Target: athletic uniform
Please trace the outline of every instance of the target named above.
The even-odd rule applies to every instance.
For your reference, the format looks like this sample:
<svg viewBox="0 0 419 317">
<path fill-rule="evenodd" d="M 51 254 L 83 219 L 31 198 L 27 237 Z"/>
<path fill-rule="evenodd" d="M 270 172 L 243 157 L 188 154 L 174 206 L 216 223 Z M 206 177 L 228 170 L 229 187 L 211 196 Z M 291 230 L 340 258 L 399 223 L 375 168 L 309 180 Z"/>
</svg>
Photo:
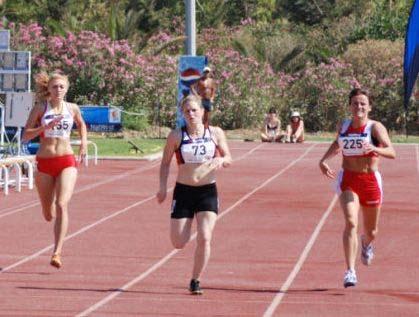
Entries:
<svg viewBox="0 0 419 317">
<path fill-rule="evenodd" d="M 346 190 L 350 190 L 357 194 L 362 206 L 371 207 L 379 206 L 382 202 L 383 195 L 382 190 L 382 179 L 380 173 L 377 171 L 367 173 L 350 171 L 348 170 L 340 170 L 337 180 L 337 192 L 340 193 Z M 343 122 L 340 132 L 339 131 L 338 144 L 342 151 L 343 156 L 350 157 L 372 157 L 378 155 L 375 153 L 364 154 L 365 150 L 363 144 L 366 142 L 378 146 L 378 141 L 372 137 L 372 130 L 373 122 L 369 120 L 364 126 L 357 128 L 353 128 L 351 124 L 352 120 L 348 119 Z"/>
<path fill-rule="evenodd" d="M 48 128 L 43 131 L 40 136 L 42 138 L 58 138 L 69 139 L 74 122 L 73 114 L 69 105 L 65 102 L 63 102 L 62 114 L 55 114 L 49 103 L 45 103 L 45 111 L 39 123 L 43 126 L 47 126 L 54 118 L 62 117 L 60 121 L 52 128 Z M 64 169 L 68 167 L 76 167 L 77 165 L 75 158 L 73 154 L 44 158 L 37 156 L 36 158 L 38 171 L 48 174 L 56 178 L 62 171 Z"/>
<path fill-rule="evenodd" d="M 212 211 L 218 214 L 218 197 L 216 185 L 215 183 L 208 184 L 200 186 L 193 186 L 177 183 L 174 190 L 171 212 L 171 218 L 177 219 L 184 218 L 193 218 L 196 212 L 205 211 Z M 210 129 L 208 127 L 204 129 L 204 136 L 193 139 L 188 135 L 186 128 L 182 128 L 181 133 L 181 142 L 179 147 L 175 153 L 178 164 L 201 164 L 211 160 L 215 157 L 220 156 L 218 146 L 213 140 Z"/>
<path fill-rule="evenodd" d="M 272 126 L 271 126 L 268 122 L 266 126 L 267 134 L 270 136 L 275 136 L 276 134 L 277 128 L 278 130 L 278 125 Z"/>
</svg>

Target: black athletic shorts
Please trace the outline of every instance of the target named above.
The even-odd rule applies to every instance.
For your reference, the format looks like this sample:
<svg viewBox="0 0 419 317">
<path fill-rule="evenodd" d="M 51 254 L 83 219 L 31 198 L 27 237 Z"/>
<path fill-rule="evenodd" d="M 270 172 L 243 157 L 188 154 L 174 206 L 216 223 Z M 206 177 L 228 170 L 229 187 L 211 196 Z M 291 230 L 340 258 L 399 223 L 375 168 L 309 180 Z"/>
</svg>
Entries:
<svg viewBox="0 0 419 317">
<path fill-rule="evenodd" d="M 218 197 L 216 185 L 215 183 L 199 186 L 192 186 L 176 183 L 173 195 L 173 199 L 171 213 L 171 218 L 177 219 L 186 218 L 193 218 L 195 213 L 202 211 L 211 211 L 218 214 Z"/>
</svg>

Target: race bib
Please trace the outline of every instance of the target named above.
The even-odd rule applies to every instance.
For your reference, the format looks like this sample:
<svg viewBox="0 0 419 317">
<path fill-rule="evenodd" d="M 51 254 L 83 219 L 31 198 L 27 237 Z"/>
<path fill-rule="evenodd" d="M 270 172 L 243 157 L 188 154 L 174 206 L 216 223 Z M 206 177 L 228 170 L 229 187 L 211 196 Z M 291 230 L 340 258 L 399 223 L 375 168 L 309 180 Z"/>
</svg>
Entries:
<svg viewBox="0 0 419 317">
<path fill-rule="evenodd" d="M 204 142 L 200 143 L 196 143 L 186 144 L 182 145 L 182 155 L 185 162 L 186 163 L 202 163 L 208 161 L 212 159 L 214 155 L 215 147 L 213 143 L 209 143 Z"/>
<path fill-rule="evenodd" d="M 66 117 L 64 117 L 52 128 L 47 129 L 43 132 L 45 137 L 54 138 L 66 138 L 70 136 L 71 128 L 73 128 L 69 125 L 71 124 L 70 120 L 66 120 Z M 51 122 L 56 118 L 62 116 L 60 115 L 49 115 L 44 118 L 45 125 L 46 124 L 47 125 Z"/>
<path fill-rule="evenodd" d="M 363 135 L 350 135 L 348 136 L 344 136 L 339 138 L 340 147 L 341 147 L 344 156 L 358 156 L 363 155 L 365 151 L 364 144 L 367 140 L 367 137 Z"/>
</svg>

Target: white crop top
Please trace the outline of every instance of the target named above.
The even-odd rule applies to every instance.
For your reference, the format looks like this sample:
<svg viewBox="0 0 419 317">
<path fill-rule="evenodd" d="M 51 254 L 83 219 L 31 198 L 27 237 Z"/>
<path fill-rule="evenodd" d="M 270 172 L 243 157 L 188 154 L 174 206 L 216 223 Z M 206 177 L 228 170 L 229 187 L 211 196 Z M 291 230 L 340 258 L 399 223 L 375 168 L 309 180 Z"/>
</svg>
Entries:
<svg viewBox="0 0 419 317">
<path fill-rule="evenodd" d="M 373 121 L 369 120 L 365 126 L 358 128 L 354 128 L 351 126 L 352 120 L 346 119 L 343 123 L 339 134 L 338 141 L 339 146 L 344 156 L 372 156 L 370 155 L 365 155 L 364 143 L 368 143 L 372 144 L 373 142 L 371 131 L 372 129 Z"/>
<path fill-rule="evenodd" d="M 73 126 L 74 120 L 72 111 L 70 109 L 70 105 L 67 104 L 67 102 L 63 102 L 63 108 L 61 114 L 56 114 L 51 107 L 49 103 L 46 103 L 45 111 L 41 119 L 41 124 L 44 126 L 51 122 L 55 118 L 62 116 L 62 119 L 54 127 L 49 129 L 45 129 L 43 133 L 43 137 L 50 138 L 70 138 L 71 131 Z"/>
<path fill-rule="evenodd" d="M 178 164 L 191 163 L 203 163 L 210 160 L 215 157 L 219 155 L 218 147 L 215 143 L 211 136 L 210 128 L 205 128 L 203 136 L 193 139 L 190 137 L 185 128 L 182 128 L 182 136 L 181 143 L 179 147 L 176 151 L 176 156 Z"/>
</svg>

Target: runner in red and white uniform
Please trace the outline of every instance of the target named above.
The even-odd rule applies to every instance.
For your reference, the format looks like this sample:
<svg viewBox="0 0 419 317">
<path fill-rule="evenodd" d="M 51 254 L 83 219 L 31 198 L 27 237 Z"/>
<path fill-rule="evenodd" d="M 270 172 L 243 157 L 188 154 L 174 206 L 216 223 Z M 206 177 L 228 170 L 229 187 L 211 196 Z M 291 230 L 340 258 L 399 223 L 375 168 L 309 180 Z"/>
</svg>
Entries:
<svg viewBox="0 0 419 317">
<path fill-rule="evenodd" d="M 160 172 L 160 187 L 156 197 L 160 204 L 165 200 L 167 193 L 167 183 L 172 156 L 176 155 L 178 166 L 178 171 L 171 211 L 171 240 L 174 247 L 180 249 L 184 247 L 191 237 L 191 228 L 194 216 L 196 217 L 197 225 L 197 242 L 191 279 L 189 289 L 192 294 L 202 294 L 199 280 L 209 260 L 212 234 L 216 222 L 218 210 L 218 198 L 215 171 L 220 168 L 230 166 L 232 160 L 224 133 L 219 127 L 209 126 L 203 119 L 205 110 L 200 98 L 191 94 L 181 101 L 181 105 L 186 124 L 184 128 L 173 130 L 168 136 L 161 163 Z"/>
<path fill-rule="evenodd" d="M 355 286 L 357 282 L 355 264 L 358 247 L 358 239 L 357 235 L 359 210 L 362 209 L 363 215 L 364 233 L 361 237 L 361 259 L 364 265 L 370 265 L 373 257 L 372 241 L 376 238 L 378 230 L 378 223 L 383 196 L 381 177 L 378 168 L 380 156 L 394 159 L 396 154 L 386 129 L 380 122 L 369 119 L 368 115 L 371 110 L 371 102 L 368 92 L 359 88 L 354 88 L 349 95 L 349 105 L 352 118 L 344 121 L 338 126 L 338 133 L 336 138 L 320 161 L 320 168 L 323 174 L 330 178 L 335 178 L 335 173 L 328 165 L 326 161 L 342 151 L 343 156 L 342 169 L 337 176 L 337 191 L 340 196 L 340 201 L 344 214 L 346 224 L 343 234 L 343 243 L 347 269 L 344 276 L 344 287 Z"/>
<path fill-rule="evenodd" d="M 23 139 L 28 141 L 40 135 L 40 145 L 36 156 L 37 164 L 37 170 L 35 181 L 42 207 L 43 214 L 46 220 L 50 221 L 55 218 L 54 232 L 55 238 L 55 244 L 50 264 L 58 269 L 62 266 L 61 255 L 64 240 L 68 226 L 68 204 L 71 198 L 77 177 L 77 166 L 70 140 L 71 131 L 74 121 L 77 125 L 81 140 L 79 152 L 79 163 L 83 161 L 86 154 L 87 138 L 86 127 L 79 108 L 76 104 L 65 102 L 64 98 L 69 88 L 69 84 L 67 76 L 55 73 L 50 76 L 45 73 L 40 73 L 35 77 L 36 89 L 36 103 L 32 110 L 25 126 Z"/>
</svg>

